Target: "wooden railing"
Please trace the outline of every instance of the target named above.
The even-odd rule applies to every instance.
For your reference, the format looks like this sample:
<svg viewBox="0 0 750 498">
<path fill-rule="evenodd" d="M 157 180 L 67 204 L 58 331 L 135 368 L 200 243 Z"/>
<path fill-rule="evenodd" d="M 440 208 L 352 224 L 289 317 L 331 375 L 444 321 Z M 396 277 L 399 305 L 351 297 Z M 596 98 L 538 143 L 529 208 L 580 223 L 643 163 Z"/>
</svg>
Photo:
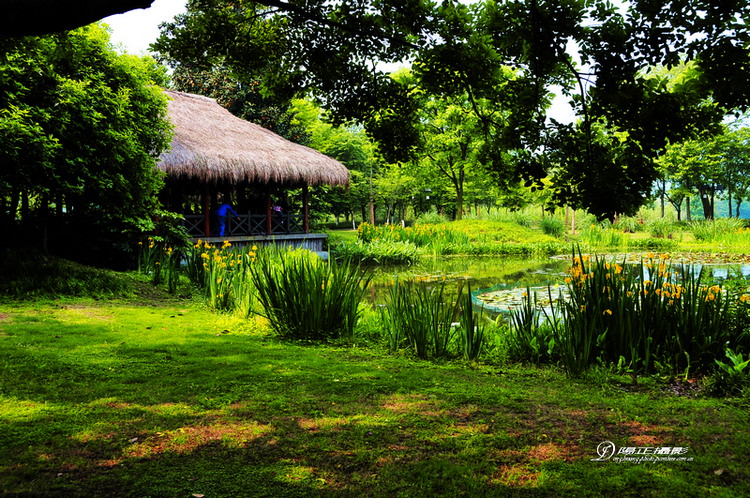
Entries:
<svg viewBox="0 0 750 498">
<path fill-rule="evenodd" d="M 237 216 L 227 216 L 225 230 L 225 236 L 258 235 L 267 235 L 267 216 L 248 213 Z M 271 215 L 271 235 L 294 234 L 304 234 L 304 215 L 288 214 Z M 205 234 L 204 215 L 183 215 L 182 225 L 186 227 L 189 235 L 195 237 L 218 236 L 218 231 L 215 226 L 215 222 L 211 218 L 211 234 Z"/>
</svg>

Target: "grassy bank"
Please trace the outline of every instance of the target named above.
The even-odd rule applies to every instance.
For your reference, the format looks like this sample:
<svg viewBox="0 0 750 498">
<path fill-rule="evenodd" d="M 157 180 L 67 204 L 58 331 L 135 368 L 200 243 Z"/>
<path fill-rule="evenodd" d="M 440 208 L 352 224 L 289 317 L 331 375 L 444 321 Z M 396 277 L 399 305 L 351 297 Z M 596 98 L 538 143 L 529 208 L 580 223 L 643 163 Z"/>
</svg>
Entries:
<svg viewBox="0 0 750 498">
<path fill-rule="evenodd" d="M 747 406 L 736 400 L 695 397 L 695 384 L 612 376 L 597 370 L 580 380 L 567 379 L 559 370 L 501 363 L 470 368 L 464 362 L 427 362 L 362 347 L 312 346 L 272 339 L 265 323 L 211 312 L 192 303 L 166 300 L 155 306 L 134 302 L 69 300 L 36 302 L 5 301 L 0 318 L 0 490 L 12 496 L 145 496 L 171 497 L 306 496 L 749 496 L 750 488 Z M 692 461 L 645 463 L 594 462 L 599 444 L 610 440 L 619 448 L 685 448 Z"/>
</svg>

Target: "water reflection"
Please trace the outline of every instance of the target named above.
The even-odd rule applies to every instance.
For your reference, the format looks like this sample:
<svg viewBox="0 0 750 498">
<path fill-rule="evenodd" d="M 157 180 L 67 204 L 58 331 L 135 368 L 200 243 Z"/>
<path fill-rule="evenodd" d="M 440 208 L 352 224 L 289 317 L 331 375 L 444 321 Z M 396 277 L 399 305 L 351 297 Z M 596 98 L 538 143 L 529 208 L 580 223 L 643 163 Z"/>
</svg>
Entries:
<svg viewBox="0 0 750 498">
<path fill-rule="evenodd" d="M 511 286 L 542 285 L 547 283 L 562 282 L 565 271 L 570 265 L 570 259 L 486 257 L 462 257 L 426 258 L 417 265 L 397 267 L 381 268 L 377 270 L 371 289 L 367 293 L 369 303 L 384 304 L 389 288 L 397 281 L 411 280 L 427 282 L 429 285 L 445 281 L 447 295 L 454 297 L 462 283 L 468 282 L 473 290 L 492 287 L 499 283 Z"/>
<path fill-rule="evenodd" d="M 546 289 L 547 284 L 560 287 L 553 287 L 553 299 L 557 299 L 564 286 L 565 271 L 571 266 L 572 256 L 559 256 L 551 258 L 538 258 L 480 257 L 457 256 L 459 257 L 426 258 L 417 265 L 397 267 L 379 268 L 366 295 L 369 303 L 383 305 L 387 300 L 387 294 L 395 282 L 408 280 L 426 282 L 428 286 L 445 283 L 445 296 L 454 300 L 460 287 L 468 281 L 474 293 L 483 288 L 488 294 L 493 287 L 496 292 L 496 306 L 504 310 L 516 308 L 521 302 L 527 286 L 538 292 L 540 300 L 549 304 L 549 294 Z M 720 283 L 730 278 L 750 276 L 750 264 L 734 255 L 728 259 L 720 254 L 673 254 L 669 261 L 675 271 L 680 264 L 692 266 L 696 275 L 703 270 L 702 281 L 707 284 Z M 646 252 L 625 254 L 608 254 L 599 256 L 615 262 L 636 263 L 646 259 Z M 475 305 L 482 304 L 475 299 Z"/>
</svg>

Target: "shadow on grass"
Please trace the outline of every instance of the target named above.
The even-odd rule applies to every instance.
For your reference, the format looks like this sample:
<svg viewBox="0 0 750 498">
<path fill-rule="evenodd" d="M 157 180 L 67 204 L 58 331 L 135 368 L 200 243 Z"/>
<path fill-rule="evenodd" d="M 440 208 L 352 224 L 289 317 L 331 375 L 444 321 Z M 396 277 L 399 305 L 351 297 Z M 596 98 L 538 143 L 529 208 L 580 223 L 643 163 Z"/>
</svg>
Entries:
<svg viewBox="0 0 750 498">
<path fill-rule="evenodd" d="M 748 477 L 737 462 L 748 455 L 747 444 L 740 446 L 741 432 L 726 434 L 734 422 L 740 428 L 746 415 L 713 413 L 707 404 L 605 394 L 594 387 L 571 383 L 556 372 L 518 369 L 502 374 L 373 355 L 364 351 L 282 344 L 264 337 L 224 333 L 215 316 L 193 317 L 168 310 L 138 315 L 128 325 L 98 310 L 85 325 L 71 323 L 71 316 L 39 313 L 13 318 L 13 325 L 1 324 L 0 371 L 0 491 L 31 496 L 152 496 L 156 497 L 369 496 L 696 496 L 727 486 L 739 497 L 749 490 Z M 688 439 L 694 424 L 700 428 L 700 447 L 707 448 L 719 441 L 734 454 L 694 465 L 618 465 L 589 462 L 602 439 L 632 446 L 695 444 Z M 660 422 L 649 422 L 643 401 L 660 411 Z"/>
</svg>

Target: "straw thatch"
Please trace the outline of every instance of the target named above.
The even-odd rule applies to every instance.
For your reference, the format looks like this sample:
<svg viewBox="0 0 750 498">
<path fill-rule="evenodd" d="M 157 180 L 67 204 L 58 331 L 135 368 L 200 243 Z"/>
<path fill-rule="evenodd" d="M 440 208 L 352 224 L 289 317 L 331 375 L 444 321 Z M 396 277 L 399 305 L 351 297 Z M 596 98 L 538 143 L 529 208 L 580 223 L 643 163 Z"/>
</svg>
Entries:
<svg viewBox="0 0 750 498">
<path fill-rule="evenodd" d="M 171 178 L 196 178 L 202 181 L 228 181 L 234 183 L 244 182 L 268 184 L 273 183 L 292 187 L 306 184 L 312 186 L 324 184 L 339 185 L 349 185 L 349 171 L 341 163 L 310 148 L 291 142 L 260 126 L 236 117 L 212 99 L 197 95 L 165 90 L 171 99 L 168 105 L 169 117 L 175 128 L 170 151 L 161 154 L 158 167 Z"/>
</svg>

